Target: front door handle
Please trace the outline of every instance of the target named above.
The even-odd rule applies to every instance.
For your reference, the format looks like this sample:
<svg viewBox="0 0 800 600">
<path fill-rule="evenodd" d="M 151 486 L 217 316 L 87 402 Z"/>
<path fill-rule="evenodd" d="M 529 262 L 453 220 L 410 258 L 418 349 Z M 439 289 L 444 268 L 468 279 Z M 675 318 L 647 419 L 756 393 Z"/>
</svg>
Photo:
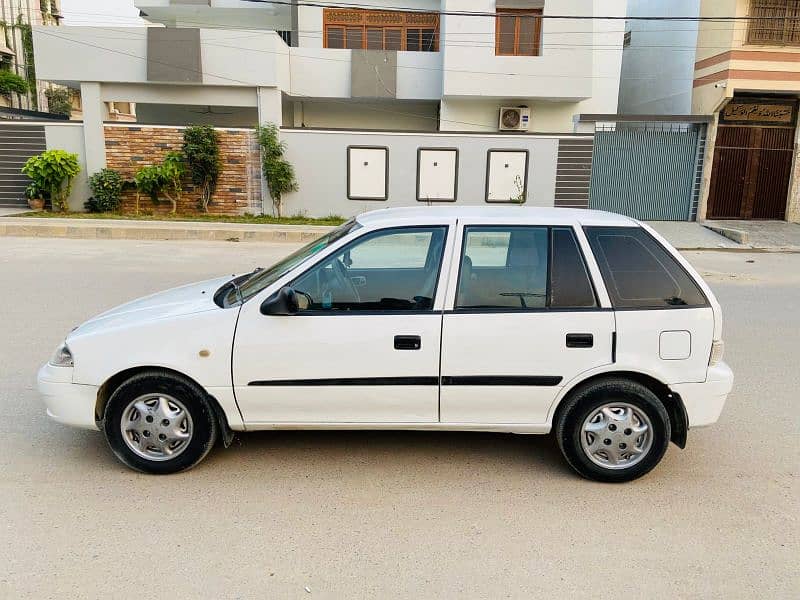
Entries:
<svg viewBox="0 0 800 600">
<path fill-rule="evenodd" d="M 394 338 L 394 348 L 398 350 L 421 350 L 421 337 L 416 335 L 396 335 Z"/>
<path fill-rule="evenodd" d="M 589 333 L 568 333 L 566 336 L 566 346 L 569 348 L 589 348 L 593 347 L 593 334 Z"/>
</svg>

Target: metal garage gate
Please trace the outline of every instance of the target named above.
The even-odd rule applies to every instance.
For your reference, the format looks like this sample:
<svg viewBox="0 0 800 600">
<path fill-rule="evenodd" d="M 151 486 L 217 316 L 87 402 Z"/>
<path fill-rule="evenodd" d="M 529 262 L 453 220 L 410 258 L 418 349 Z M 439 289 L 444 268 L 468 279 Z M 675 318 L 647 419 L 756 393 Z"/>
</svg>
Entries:
<svg viewBox="0 0 800 600">
<path fill-rule="evenodd" d="M 20 207 L 27 206 L 27 201 L 24 194 L 26 186 L 31 182 L 27 177 L 20 172 L 22 167 L 29 158 L 46 150 L 45 133 L 43 125 L 4 121 L 0 121 L 0 206 Z"/>
<path fill-rule="evenodd" d="M 623 214 L 642 220 L 694 220 L 696 215 L 705 143 L 705 125 L 697 123 L 653 122 L 619 122 L 614 124 L 597 124 L 594 143 L 589 201 L 589 207 Z"/>
</svg>

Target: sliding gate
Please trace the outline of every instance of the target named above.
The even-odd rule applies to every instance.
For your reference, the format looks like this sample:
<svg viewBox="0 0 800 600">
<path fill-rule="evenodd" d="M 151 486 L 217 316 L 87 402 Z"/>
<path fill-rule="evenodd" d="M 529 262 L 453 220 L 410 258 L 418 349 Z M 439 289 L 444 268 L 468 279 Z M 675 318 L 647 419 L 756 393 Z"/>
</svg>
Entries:
<svg viewBox="0 0 800 600">
<path fill-rule="evenodd" d="M 595 135 L 589 201 L 589 207 L 623 214 L 642 220 L 694 220 L 696 216 L 705 143 L 705 124 L 666 122 L 619 122 L 605 124 L 597 123 Z"/>
</svg>

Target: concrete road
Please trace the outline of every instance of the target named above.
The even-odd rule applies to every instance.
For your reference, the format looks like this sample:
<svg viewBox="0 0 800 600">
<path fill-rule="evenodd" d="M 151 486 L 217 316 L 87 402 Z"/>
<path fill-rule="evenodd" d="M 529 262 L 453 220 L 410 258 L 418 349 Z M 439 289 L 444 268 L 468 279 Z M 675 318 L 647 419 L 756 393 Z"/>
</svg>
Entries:
<svg viewBox="0 0 800 600">
<path fill-rule="evenodd" d="M 123 301 L 173 285 L 270 262 L 291 247 L 236 243 L 126 242 L 0 238 L 0 288 L 3 292 L 0 358 L 0 598 L 127 597 L 278 598 L 497 598 L 588 597 L 799 598 L 800 428 L 798 349 L 800 326 L 800 254 L 689 253 L 689 257 L 707 276 L 725 308 L 727 356 L 737 375 L 736 387 L 718 426 L 690 432 L 687 450 L 671 446 L 662 464 L 646 478 L 627 485 L 604 485 L 581 480 L 566 467 L 550 437 L 463 433 L 280 432 L 244 435 L 230 450 L 216 449 L 200 467 L 179 476 L 157 477 L 136 474 L 116 463 L 99 433 L 69 429 L 47 420 L 34 388 L 35 371 L 71 327 L 90 316 Z"/>
</svg>

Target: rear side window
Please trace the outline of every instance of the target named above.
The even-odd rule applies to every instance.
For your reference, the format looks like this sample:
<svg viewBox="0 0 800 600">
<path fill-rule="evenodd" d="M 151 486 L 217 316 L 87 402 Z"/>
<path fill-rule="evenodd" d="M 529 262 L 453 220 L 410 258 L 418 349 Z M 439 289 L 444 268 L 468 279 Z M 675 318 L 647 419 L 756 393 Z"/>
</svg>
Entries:
<svg viewBox="0 0 800 600">
<path fill-rule="evenodd" d="M 456 309 L 525 310 L 555 308 L 583 308 L 596 306 L 595 296 L 584 261 L 572 228 L 567 227 L 521 226 L 466 226 L 465 230 L 456 300 Z"/>
<path fill-rule="evenodd" d="M 583 258 L 572 228 L 553 228 L 552 233 L 550 306 L 556 308 L 583 308 L 596 306 L 595 296 Z"/>
<path fill-rule="evenodd" d="M 708 302 L 701 290 L 679 263 L 654 239 L 641 227 L 586 227 L 585 231 L 606 284 L 614 308 L 660 308 L 705 306 Z"/>
</svg>

